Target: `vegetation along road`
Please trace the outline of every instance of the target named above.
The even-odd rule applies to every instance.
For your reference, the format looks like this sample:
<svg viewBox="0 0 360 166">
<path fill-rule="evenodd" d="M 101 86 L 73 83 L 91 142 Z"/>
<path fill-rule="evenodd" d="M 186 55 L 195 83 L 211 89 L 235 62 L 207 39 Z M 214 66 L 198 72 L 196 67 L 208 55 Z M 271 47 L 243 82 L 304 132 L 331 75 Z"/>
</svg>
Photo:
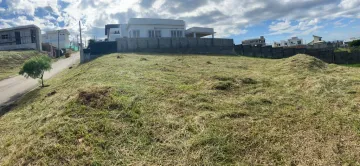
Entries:
<svg viewBox="0 0 360 166">
<path fill-rule="evenodd" d="M 10 102 L 11 102 L 30 90 L 35 88 L 38 84 L 38 80 L 32 79 L 30 78 L 28 79 L 23 76 L 19 75 L 19 76 L 14 77 L 0 81 L 0 107 Z M 57 74 L 67 68 L 78 62 L 80 58 L 79 53 L 75 53 L 77 54 L 73 54 L 70 58 L 58 60 L 58 61 L 52 64 L 52 68 L 51 71 L 45 73 L 45 74 L 44 78 L 47 79 Z"/>
</svg>

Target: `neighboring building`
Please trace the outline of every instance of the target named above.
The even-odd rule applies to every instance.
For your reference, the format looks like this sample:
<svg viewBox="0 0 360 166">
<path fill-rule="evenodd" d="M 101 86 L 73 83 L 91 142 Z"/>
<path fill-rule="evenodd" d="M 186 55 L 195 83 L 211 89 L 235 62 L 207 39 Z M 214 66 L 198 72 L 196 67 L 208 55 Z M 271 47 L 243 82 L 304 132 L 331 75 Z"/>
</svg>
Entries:
<svg viewBox="0 0 360 166">
<path fill-rule="evenodd" d="M 328 43 L 322 40 L 322 37 L 313 35 L 313 39 L 314 37 L 313 41 L 312 41 L 308 44 L 308 48 L 326 48 L 328 47 Z"/>
<path fill-rule="evenodd" d="M 273 47 L 281 47 L 281 43 L 277 42 L 274 42 L 272 46 Z"/>
<path fill-rule="evenodd" d="M 109 24 L 105 26 L 105 33 L 108 41 L 114 41 L 118 38 L 176 38 L 193 37 L 198 38 L 207 36 L 212 35 L 213 38 L 215 33 L 213 28 L 196 27 L 190 28 L 186 31 L 186 23 L 182 20 L 162 19 L 144 18 L 131 18 L 127 24 Z"/>
<path fill-rule="evenodd" d="M 264 36 L 260 36 L 260 38 L 252 39 L 250 39 L 242 41 L 242 44 L 245 45 L 260 46 L 265 46 L 266 44 L 266 42 Z"/>
<path fill-rule="evenodd" d="M 333 46 L 332 47 L 338 48 L 339 47 L 344 47 L 344 41 L 340 40 L 336 40 L 329 43 Z"/>
<path fill-rule="evenodd" d="M 123 38 L 128 37 L 127 26 L 127 24 L 109 24 L 105 26 L 105 35 L 107 35 L 107 41 L 116 41 L 117 38 Z"/>
<path fill-rule="evenodd" d="M 43 43 L 47 43 L 57 48 L 64 49 L 70 48 L 70 40 L 69 38 L 70 34 L 68 30 L 66 29 L 63 29 L 59 30 L 49 31 L 42 35 L 42 41 Z"/>
<path fill-rule="evenodd" d="M 292 37 L 292 38 L 285 41 L 286 40 L 282 40 L 279 44 L 278 42 L 274 42 L 273 47 L 291 47 L 302 46 L 304 45 L 303 40 L 298 38 L 299 37 Z"/>
<path fill-rule="evenodd" d="M 27 25 L 25 26 L 14 27 L 12 28 L 0 29 L 0 50 L 16 50 L 29 49 L 41 51 L 42 50 L 41 41 L 41 32 L 40 28 L 34 25 Z"/>
</svg>

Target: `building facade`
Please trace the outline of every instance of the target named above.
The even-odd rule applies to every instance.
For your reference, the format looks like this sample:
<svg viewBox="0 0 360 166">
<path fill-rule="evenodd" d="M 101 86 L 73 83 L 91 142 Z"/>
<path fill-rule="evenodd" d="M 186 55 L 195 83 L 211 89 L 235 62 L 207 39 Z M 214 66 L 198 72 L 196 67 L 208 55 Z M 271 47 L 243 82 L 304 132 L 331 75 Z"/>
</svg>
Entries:
<svg viewBox="0 0 360 166">
<path fill-rule="evenodd" d="M 260 38 L 250 39 L 242 41 L 242 44 L 245 45 L 260 46 L 264 46 L 266 45 L 266 41 L 264 37 L 265 36 L 260 36 Z"/>
<path fill-rule="evenodd" d="M 313 35 L 313 41 L 309 42 L 307 47 L 310 48 L 327 48 L 328 46 L 328 45 L 324 40 L 323 42 L 322 37 Z"/>
<path fill-rule="evenodd" d="M 0 29 L 0 50 L 36 50 L 40 51 L 42 50 L 41 41 L 41 32 L 40 28 L 34 25 L 28 25 L 26 26 L 22 26 L 10 28 L 2 29 Z"/>
<path fill-rule="evenodd" d="M 127 24 L 109 24 L 105 26 L 105 34 L 107 37 L 107 41 L 116 41 L 117 38 L 124 38 L 128 37 L 127 26 Z"/>
<path fill-rule="evenodd" d="M 60 29 L 62 30 L 49 31 L 42 35 L 42 42 L 45 43 L 49 44 L 57 48 L 59 47 L 61 49 L 66 49 L 70 48 L 70 40 L 69 38 L 70 34 L 68 30 L 66 29 Z"/>
<path fill-rule="evenodd" d="M 160 19 L 142 18 L 131 18 L 128 23 L 127 29 L 129 38 L 153 38 L 172 37 L 185 37 L 185 22 L 182 20 Z"/>
<path fill-rule="evenodd" d="M 273 47 L 291 47 L 300 46 L 304 45 L 303 40 L 298 38 L 299 37 L 292 37 L 292 38 L 287 40 L 283 40 L 279 42 L 275 42 L 273 43 Z"/>
<path fill-rule="evenodd" d="M 141 18 L 131 18 L 128 22 L 128 24 L 109 24 L 105 26 L 105 34 L 107 37 L 107 41 L 116 41 L 117 38 L 186 38 L 184 37 L 198 38 L 207 36 L 212 35 L 213 38 L 215 33 L 213 28 L 193 27 L 186 30 L 186 26 L 185 21 L 181 20 L 165 19 Z"/>
</svg>

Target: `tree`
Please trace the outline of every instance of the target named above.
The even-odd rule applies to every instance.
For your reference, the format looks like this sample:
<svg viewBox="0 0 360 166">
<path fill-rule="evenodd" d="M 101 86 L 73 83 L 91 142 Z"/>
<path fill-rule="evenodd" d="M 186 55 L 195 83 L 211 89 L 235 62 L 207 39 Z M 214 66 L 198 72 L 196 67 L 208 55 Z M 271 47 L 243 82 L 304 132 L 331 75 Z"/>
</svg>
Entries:
<svg viewBox="0 0 360 166">
<path fill-rule="evenodd" d="M 349 44 L 350 47 L 360 47 L 360 40 L 355 40 L 351 42 Z"/>
<path fill-rule="evenodd" d="M 47 71 L 51 70 L 51 58 L 50 58 L 47 56 L 38 56 L 34 57 L 25 62 L 22 68 L 19 73 L 20 75 L 24 75 L 26 78 L 30 77 L 34 79 L 38 78 L 41 79 L 41 86 L 44 87 L 44 82 L 43 80 L 44 72 Z"/>
</svg>

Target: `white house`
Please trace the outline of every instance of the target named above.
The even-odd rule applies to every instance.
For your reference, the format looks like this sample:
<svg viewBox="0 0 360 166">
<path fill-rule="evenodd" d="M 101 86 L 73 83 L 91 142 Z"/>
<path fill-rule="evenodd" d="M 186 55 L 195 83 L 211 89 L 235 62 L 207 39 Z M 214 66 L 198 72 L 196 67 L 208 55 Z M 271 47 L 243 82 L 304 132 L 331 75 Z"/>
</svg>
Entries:
<svg viewBox="0 0 360 166">
<path fill-rule="evenodd" d="M 279 42 L 275 42 L 273 43 L 273 47 L 291 47 L 295 46 L 304 45 L 303 40 L 298 38 L 299 37 L 292 37 L 292 38 L 287 40 L 283 40 Z"/>
<path fill-rule="evenodd" d="M 41 32 L 40 28 L 34 25 L 27 25 L 25 26 L 14 27 L 12 28 L 0 29 L 0 50 L 12 50 L 31 49 L 40 51 L 42 50 L 41 43 Z"/>
<path fill-rule="evenodd" d="M 128 20 L 128 24 L 109 24 L 105 26 L 105 35 L 107 35 L 108 41 L 114 41 L 118 38 L 172 38 L 195 37 L 202 37 L 210 35 L 214 36 L 214 29 L 210 28 L 194 27 L 186 30 L 186 25 L 185 21 L 181 20 L 165 19 L 141 18 L 132 18 Z"/>
<path fill-rule="evenodd" d="M 116 41 L 117 38 L 123 38 L 128 37 L 127 26 L 127 24 L 109 24 L 105 26 L 105 35 L 107 35 L 108 42 L 109 41 Z"/>
<path fill-rule="evenodd" d="M 68 30 L 66 29 L 63 29 L 59 30 L 49 31 L 42 35 L 42 41 L 43 43 L 47 43 L 57 48 L 63 49 L 70 48 L 70 40 L 69 38 L 70 34 Z"/>
<path fill-rule="evenodd" d="M 151 38 L 172 37 L 184 37 L 185 35 L 185 22 L 182 20 L 162 19 L 140 18 L 131 18 L 128 23 L 127 29 L 129 38 Z"/>
</svg>

